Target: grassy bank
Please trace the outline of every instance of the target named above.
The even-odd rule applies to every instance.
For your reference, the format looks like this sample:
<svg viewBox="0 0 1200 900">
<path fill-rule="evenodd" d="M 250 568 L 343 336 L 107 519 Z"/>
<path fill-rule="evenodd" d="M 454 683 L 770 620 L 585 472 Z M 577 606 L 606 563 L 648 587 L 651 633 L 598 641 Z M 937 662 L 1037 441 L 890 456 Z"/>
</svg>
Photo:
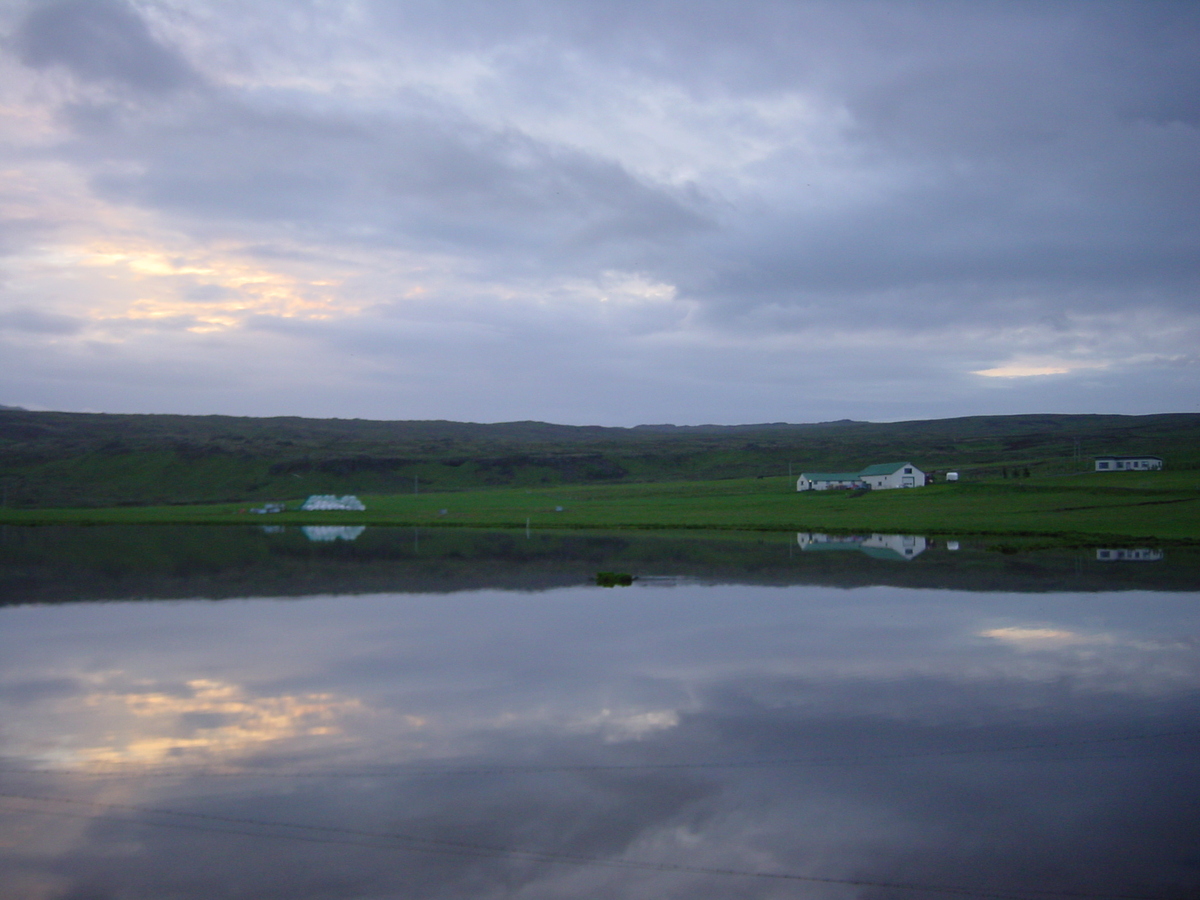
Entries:
<svg viewBox="0 0 1200 900">
<path fill-rule="evenodd" d="M 1066 540 L 1143 540 L 1200 541 L 1200 471 L 1148 473 L 1092 473 L 1067 476 L 942 484 L 920 489 L 873 492 L 795 492 L 790 479 L 778 477 L 705 481 L 478 490 L 411 495 L 361 495 L 368 509 L 364 512 L 299 512 L 299 500 L 290 500 L 288 512 L 256 516 L 245 504 L 221 504 L 74 509 L 0 510 L 0 522 L 12 524 L 345 524 L 574 529 L 717 529 L 1034 536 Z"/>
</svg>

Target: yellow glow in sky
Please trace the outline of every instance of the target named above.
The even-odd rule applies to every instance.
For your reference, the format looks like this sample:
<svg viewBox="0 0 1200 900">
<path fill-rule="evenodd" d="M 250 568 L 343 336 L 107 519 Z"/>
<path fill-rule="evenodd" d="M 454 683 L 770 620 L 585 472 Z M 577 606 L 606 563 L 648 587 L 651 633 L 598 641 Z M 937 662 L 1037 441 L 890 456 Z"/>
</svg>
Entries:
<svg viewBox="0 0 1200 900">
<path fill-rule="evenodd" d="M 994 378 L 1018 378 L 1062 374 L 1066 374 L 1079 369 L 1106 368 L 1107 363 L 1094 361 L 1032 360 L 1014 361 L 1000 366 L 982 370 L 975 370 L 971 374 Z"/>
<path fill-rule="evenodd" d="M 1062 374 L 1068 373 L 1070 369 L 1064 366 L 1035 366 L 1015 364 L 975 371 L 971 373 L 987 377 L 1014 378 L 1045 375 Z"/>
<path fill-rule="evenodd" d="M 337 291 L 340 281 L 325 274 L 318 279 L 271 269 L 239 257 L 235 250 L 189 248 L 175 253 L 154 245 L 118 245 L 103 243 L 80 248 L 68 254 L 78 266 L 100 271 L 109 285 L 108 295 L 114 299 L 88 312 L 95 321 L 118 319 L 147 320 L 176 318 L 192 322 L 188 331 L 210 331 L 237 326 L 246 316 L 259 315 L 319 319 L 358 312 L 356 305 L 346 303 Z"/>
</svg>

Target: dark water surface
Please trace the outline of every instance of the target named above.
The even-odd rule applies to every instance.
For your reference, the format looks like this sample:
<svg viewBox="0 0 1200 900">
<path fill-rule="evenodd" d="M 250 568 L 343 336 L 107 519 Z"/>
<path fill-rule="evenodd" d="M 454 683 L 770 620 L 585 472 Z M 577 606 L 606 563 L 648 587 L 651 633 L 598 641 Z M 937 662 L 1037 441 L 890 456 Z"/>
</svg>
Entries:
<svg viewBox="0 0 1200 900">
<path fill-rule="evenodd" d="M 336 526 L 282 527 L 159 526 L 19 527 L 0 525 L 0 604 L 111 599 L 159 599 L 311 596 L 318 593 L 447 592 L 485 588 L 535 590 L 591 583 L 598 571 L 623 571 L 639 577 L 725 583 L 858 587 L 871 585 L 1016 591 L 1200 590 L 1200 546 L 1130 546 L 1035 549 L 1037 544 L 994 538 L 932 538 L 896 535 L 739 534 L 690 532 L 613 533 Z"/>
<path fill-rule="evenodd" d="M 879 535 L 851 539 L 453 533 L 325 533 L 153 528 L 6 530 L 0 545 L 5 596 L 0 631 L 0 897 L 24 900 L 124 900 L 128 898 L 639 898 L 1196 897 L 1200 884 L 1200 599 L 1189 555 L 1166 547 L 1006 553 L 977 542 L 906 544 Z M 641 575 L 632 587 L 605 589 L 587 584 L 600 569 Z"/>
</svg>

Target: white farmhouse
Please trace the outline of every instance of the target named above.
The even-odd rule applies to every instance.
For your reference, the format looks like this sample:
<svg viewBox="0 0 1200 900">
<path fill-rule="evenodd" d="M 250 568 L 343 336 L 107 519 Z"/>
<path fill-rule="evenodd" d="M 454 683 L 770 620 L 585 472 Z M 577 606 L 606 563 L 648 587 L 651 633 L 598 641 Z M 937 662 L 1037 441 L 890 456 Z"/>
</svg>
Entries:
<svg viewBox="0 0 1200 900">
<path fill-rule="evenodd" d="M 927 480 L 925 473 L 909 462 L 898 462 L 870 466 L 858 472 L 826 473 L 801 473 L 797 483 L 796 491 L 840 489 L 870 489 L 874 490 L 925 486 Z"/>
<path fill-rule="evenodd" d="M 1095 471 L 1137 470 L 1141 471 L 1152 470 L 1161 470 L 1163 466 L 1163 458 L 1155 456 L 1096 456 L 1095 461 Z"/>
<path fill-rule="evenodd" d="M 866 489 L 867 485 L 860 477 L 859 473 L 801 473 L 797 483 L 797 491 L 814 490 L 822 491 L 832 489 Z"/>
</svg>

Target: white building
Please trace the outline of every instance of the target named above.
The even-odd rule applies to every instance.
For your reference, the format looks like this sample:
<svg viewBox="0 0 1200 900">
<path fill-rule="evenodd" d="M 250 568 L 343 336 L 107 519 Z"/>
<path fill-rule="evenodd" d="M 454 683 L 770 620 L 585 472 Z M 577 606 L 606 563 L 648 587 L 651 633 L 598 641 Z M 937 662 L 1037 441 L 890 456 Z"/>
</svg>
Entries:
<svg viewBox="0 0 1200 900">
<path fill-rule="evenodd" d="M 899 462 L 871 465 L 858 472 L 827 473 L 809 472 L 801 473 L 797 483 L 796 491 L 840 489 L 870 489 L 874 490 L 925 486 L 927 480 L 925 473 L 909 462 Z"/>
<path fill-rule="evenodd" d="M 365 505 L 354 495 L 346 495 L 339 497 L 335 495 L 311 495 L 300 508 L 304 511 L 365 511 Z"/>
<path fill-rule="evenodd" d="M 1163 466 L 1163 458 L 1155 456 L 1096 456 L 1095 461 L 1095 471 L 1137 470 L 1141 471 L 1152 470 L 1161 470 Z"/>
<path fill-rule="evenodd" d="M 816 490 L 820 491 L 834 489 L 865 489 L 869 486 L 863 481 L 858 473 L 801 473 L 797 483 L 797 491 Z"/>
</svg>

